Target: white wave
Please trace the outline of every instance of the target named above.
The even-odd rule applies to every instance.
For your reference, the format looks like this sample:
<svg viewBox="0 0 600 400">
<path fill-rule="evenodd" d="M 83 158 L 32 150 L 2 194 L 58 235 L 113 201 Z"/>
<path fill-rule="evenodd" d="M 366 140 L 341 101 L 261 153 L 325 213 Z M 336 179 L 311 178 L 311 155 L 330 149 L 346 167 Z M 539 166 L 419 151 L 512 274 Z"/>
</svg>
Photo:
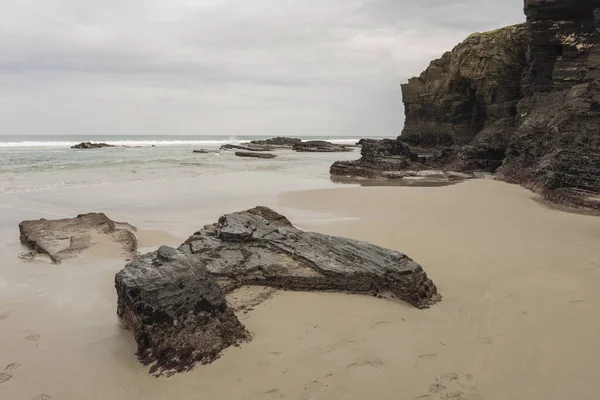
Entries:
<svg viewBox="0 0 600 400">
<path fill-rule="evenodd" d="M 210 145 L 233 144 L 237 144 L 241 142 L 238 140 L 232 139 L 230 140 L 171 140 L 124 140 L 120 141 L 100 140 L 85 140 L 87 141 L 96 143 L 99 142 L 106 143 L 110 145 L 121 146 L 142 146 L 146 147 L 154 145 L 155 146 L 172 146 L 195 145 Z M 0 142 L 0 148 L 5 147 L 69 147 L 81 142 L 79 141 L 23 141 L 21 142 Z"/>
<path fill-rule="evenodd" d="M 209 146 L 217 146 L 225 144 L 238 144 L 252 140 L 250 139 L 244 139 L 233 136 L 227 139 L 215 140 L 216 139 L 200 140 L 120 140 L 114 141 L 103 139 L 96 140 L 92 139 L 88 139 L 87 141 L 96 143 L 99 142 L 117 146 L 127 146 L 131 147 L 140 146 L 144 147 L 155 146 L 200 146 L 204 145 Z M 69 147 L 81 142 L 80 141 L 38 141 L 0 142 L 0 148 L 21 147 Z M 354 144 L 359 140 L 355 138 L 303 138 L 303 140 L 324 140 L 332 143 L 341 144 Z"/>
</svg>

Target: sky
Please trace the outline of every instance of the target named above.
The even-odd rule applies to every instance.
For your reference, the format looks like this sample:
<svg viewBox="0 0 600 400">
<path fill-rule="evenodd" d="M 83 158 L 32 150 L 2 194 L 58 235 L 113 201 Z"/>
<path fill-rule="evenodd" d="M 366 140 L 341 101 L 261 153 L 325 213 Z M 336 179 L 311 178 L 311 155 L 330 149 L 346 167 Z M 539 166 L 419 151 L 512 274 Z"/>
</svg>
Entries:
<svg viewBox="0 0 600 400">
<path fill-rule="evenodd" d="M 400 133 L 405 117 L 399 85 L 424 70 L 430 62 L 474 32 L 490 30 L 524 21 L 522 0 L 117 0 L 87 1 L 77 0 L 0 0 L 0 134 L 78 134 L 335 135 L 393 136 Z"/>
</svg>

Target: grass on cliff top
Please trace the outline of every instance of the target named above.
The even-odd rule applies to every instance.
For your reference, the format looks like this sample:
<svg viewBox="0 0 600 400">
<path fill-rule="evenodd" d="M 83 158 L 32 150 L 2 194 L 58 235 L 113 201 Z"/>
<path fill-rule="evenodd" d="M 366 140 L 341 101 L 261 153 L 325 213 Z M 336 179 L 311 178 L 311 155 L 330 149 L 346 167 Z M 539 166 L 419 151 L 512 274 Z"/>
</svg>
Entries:
<svg viewBox="0 0 600 400">
<path fill-rule="evenodd" d="M 484 32 L 477 32 L 470 35 L 467 39 L 480 36 L 485 36 L 489 37 L 498 36 L 512 28 L 515 28 L 524 26 L 524 24 L 517 24 L 509 26 L 490 31 Z"/>
</svg>

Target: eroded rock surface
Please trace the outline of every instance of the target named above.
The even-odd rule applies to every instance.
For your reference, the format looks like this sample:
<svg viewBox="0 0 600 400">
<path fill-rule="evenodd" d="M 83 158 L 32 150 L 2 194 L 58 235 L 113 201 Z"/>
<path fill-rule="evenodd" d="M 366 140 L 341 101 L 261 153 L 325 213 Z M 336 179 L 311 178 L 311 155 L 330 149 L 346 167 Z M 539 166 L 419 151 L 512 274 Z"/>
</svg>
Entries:
<svg viewBox="0 0 600 400">
<path fill-rule="evenodd" d="M 225 150 L 232 149 L 248 151 L 262 152 L 269 151 L 273 151 L 276 147 L 265 145 L 253 144 L 239 145 L 227 144 L 223 144 L 220 149 Z"/>
<path fill-rule="evenodd" d="M 85 250 L 97 245 L 111 242 L 118 244 L 126 255 L 132 255 L 137 249 L 137 240 L 135 234 L 136 228 L 127 223 L 115 222 L 102 213 L 81 214 L 74 218 L 51 220 L 46 219 L 23 221 L 19 225 L 21 243 L 36 253 L 48 255 L 53 262 L 58 263 L 66 259 L 75 257 Z"/>
<path fill-rule="evenodd" d="M 404 254 L 360 241 L 298 230 L 285 217 L 266 207 L 258 207 L 253 209 L 223 216 L 218 222 L 195 233 L 177 249 L 163 248 L 134 260 L 116 275 L 116 286 L 119 299 L 119 313 L 127 328 L 132 330 L 139 346 L 138 354 L 144 363 L 156 363 L 157 368 L 183 370 L 191 367 L 196 362 L 209 362 L 215 359 L 221 350 L 246 338 L 245 331 L 226 305 L 223 296 L 243 286 L 256 286 L 303 291 L 334 291 L 371 295 L 390 294 L 419 308 L 426 308 L 440 299 L 435 286 L 420 266 Z"/>
<path fill-rule="evenodd" d="M 195 363 L 209 363 L 218 358 L 224 349 L 250 338 L 244 327 L 228 306 L 222 290 L 197 257 L 163 245 L 159 250 L 140 257 L 129 264 L 116 275 L 115 282 L 118 298 L 117 312 L 127 329 L 131 331 L 138 345 L 137 353 L 140 361 L 146 365 L 152 365 L 151 373 L 161 374 L 164 370 L 169 374 L 175 372 L 182 372 L 192 368 Z"/>
</svg>

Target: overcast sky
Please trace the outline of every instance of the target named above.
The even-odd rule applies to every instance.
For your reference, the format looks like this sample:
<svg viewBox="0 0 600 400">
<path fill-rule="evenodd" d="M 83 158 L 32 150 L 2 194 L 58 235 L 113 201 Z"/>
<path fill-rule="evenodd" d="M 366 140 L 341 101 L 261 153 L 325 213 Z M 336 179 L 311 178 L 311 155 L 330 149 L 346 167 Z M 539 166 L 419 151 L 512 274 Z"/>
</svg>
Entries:
<svg viewBox="0 0 600 400">
<path fill-rule="evenodd" d="M 473 32 L 492 29 L 524 21 L 522 0 L 110 0 L 94 1 L 72 0 L 0 0 L 0 134 L 172 134 L 357 135 L 395 135 L 400 132 L 404 118 L 399 85 L 424 69 L 433 58 L 437 58 Z"/>
</svg>

